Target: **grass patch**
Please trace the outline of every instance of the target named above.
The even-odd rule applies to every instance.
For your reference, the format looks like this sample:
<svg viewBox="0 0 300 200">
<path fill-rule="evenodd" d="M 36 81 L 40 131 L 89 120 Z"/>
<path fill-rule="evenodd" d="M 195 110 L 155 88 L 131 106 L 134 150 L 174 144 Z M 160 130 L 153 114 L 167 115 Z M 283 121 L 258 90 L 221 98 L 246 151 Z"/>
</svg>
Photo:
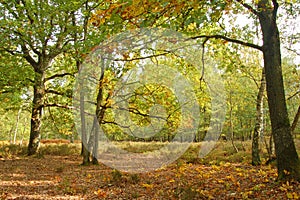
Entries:
<svg viewBox="0 0 300 200">
<path fill-rule="evenodd" d="M 220 141 L 215 144 L 215 145 L 213 149 L 209 154 L 202 158 L 199 158 L 199 151 L 201 147 L 201 143 L 193 143 L 186 152 L 182 155 L 178 161 L 180 162 L 184 162 L 196 164 L 210 164 L 217 165 L 221 163 L 221 162 L 244 163 L 251 163 L 252 159 L 251 150 L 251 141 L 247 141 L 241 142 L 242 141 L 237 141 L 235 145 L 236 145 L 239 151 L 237 153 L 233 147 L 231 142 Z M 267 153 L 264 146 L 262 146 L 261 158 L 264 162 L 268 157 Z"/>
<path fill-rule="evenodd" d="M 138 153 L 142 153 L 149 152 L 153 151 L 158 150 L 164 146 L 165 145 L 169 143 L 165 142 L 114 142 L 113 144 L 120 148 L 121 148 L 129 152 Z"/>
<path fill-rule="evenodd" d="M 43 158 L 44 155 L 53 155 L 62 156 L 75 155 L 79 155 L 81 150 L 81 144 L 41 144 L 39 151 L 35 156 L 35 157 L 39 158 Z M 26 156 L 27 154 L 27 145 L 18 145 L 10 144 L 6 142 L 1 142 L 0 145 L 0 158 L 7 159 L 12 159 L 18 157 Z"/>
<path fill-rule="evenodd" d="M 9 159 L 13 159 L 13 158 L 26 155 L 27 149 L 27 147 L 26 146 L 22 146 L 13 144 L 5 143 L 4 142 L 0 144 L 0 158 Z"/>
<path fill-rule="evenodd" d="M 236 153 L 230 141 L 218 141 L 215 145 L 212 151 L 207 155 L 203 158 L 199 158 L 199 151 L 201 147 L 201 143 L 192 143 L 188 149 L 177 161 L 179 163 L 207 164 L 218 164 L 222 162 L 245 163 L 251 163 L 251 141 L 247 141 L 243 142 L 239 141 L 234 142 L 239 150 L 240 151 Z M 56 143 L 48 143 L 46 144 L 41 144 L 39 151 L 38 157 L 41 158 L 45 155 L 67 156 L 72 155 L 79 155 L 81 151 L 81 143 L 71 143 L 67 144 L 63 143 L 62 144 Z M 166 142 L 114 142 L 113 144 L 120 148 L 130 152 L 141 153 L 149 152 L 161 149 L 164 146 L 170 144 Z M 0 158 L 5 159 L 11 159 L 22 156 L 26 156 L 27 152 L 27 145 L 14 145 L 4 141 L 0 141 Z M 264 163 L 268 158 L 268 157 L 265 145 L 261 143 L 261 154 L 260 152 L 262 163 Z M 300 155 L 300 139 L 295 139 L 296 149 Z M 99 148 L 101 145 L 99 143 Z M 110 148 L 109 146 L 106 148 Z"/>
<path fill-rule="evenodd" d="M 42 155 L 53 155 L 62 156 L 75 155 L 79 155 L 81 150 L 81 144 L 42 144 L 39 151 Z"/>
</svg>

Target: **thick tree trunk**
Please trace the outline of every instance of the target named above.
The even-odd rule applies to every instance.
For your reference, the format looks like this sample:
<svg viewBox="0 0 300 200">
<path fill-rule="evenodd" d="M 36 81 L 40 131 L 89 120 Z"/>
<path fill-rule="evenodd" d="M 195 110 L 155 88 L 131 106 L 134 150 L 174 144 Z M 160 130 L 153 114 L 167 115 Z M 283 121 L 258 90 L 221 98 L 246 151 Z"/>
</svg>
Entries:
<svg viewBox="0 0 300 200">
<path fill-rule="evenodd" d="M 260 0 L 258 6 L 259 13 L 258 13 L 263 35 L 263 50 L 264 64 L 266 76 L 266 81 L 268 100 L 272 130 L 275 146 L 275 151 L 277 159 L 278 179 L 292 179 L 292 178 L 300 180 L 300 163 L 291 132 L 290 122 L 289 121 L 285 97 L 283 81 L 281 62 L 280 41 L 278 28 L 276 22 L 276 18 L 278 6 L 275 0 L 273 1 L 273 6 L 269 4 L 269 0 Z"/>
<path fill-rule="evenodd" d="M 256 109 L 256 121 L 252 139 L 252 165 L 256 166 L 261 164 L 261 162 L 259 152 L 259 140 L 263 126 L 263 100 L 264 92 L 266 87 L 265 78 L 265 73 L 263 68 L 261 83 L 260 84 L 259 91 L 257 96 Z"/>
<path fill-rule="evenodd" d="M 45 72 L 41 70 L 37 72 L 35 72 L 34 86 L 33 97 L 32 107 L 31 124 L 30 137 L 28 147 L 28 155 L 32 155 L 36 153 L 38 150 L 40 143 L 40 131 L 42 123 L 42 115 L 44 103 L 45 89 Z"/>
</svg>

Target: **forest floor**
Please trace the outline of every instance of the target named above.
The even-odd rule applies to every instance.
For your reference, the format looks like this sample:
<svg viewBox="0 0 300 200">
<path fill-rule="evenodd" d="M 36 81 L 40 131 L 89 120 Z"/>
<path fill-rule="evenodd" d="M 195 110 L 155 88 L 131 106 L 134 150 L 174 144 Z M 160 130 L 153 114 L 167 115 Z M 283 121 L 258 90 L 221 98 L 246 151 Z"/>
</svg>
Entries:
<svg viewBox="0 0 300 200">
<path fill-rule="evenodd" d="M 186 199 L 186 200 L 197 199 L 300 199 L 300 182 L 276 182 L 276 169 L 274 164 L 269 165 L 255 166 L 250 165 L 248 145 L 244 151 L 237 153 L 233 153 L 227 144 L 222 143 L 204 159 L 197 159 L 193 157 L 196 147 L 192 148 L 181 158 L 172 164 L 151 172 L 135 174 L 121 172 L 110 168 L 102 164 L 86 166 L 81 166 L 82 159 L 79 155 L 79 148 L 68 144 L 53 144 L 52 146 L 44 147 L 40 154 L 31 157 L 25 156 L 20 153 L 19 147 L 10 145 L 0 145 L 0 199 L 119 199 Z"/>
</svg>

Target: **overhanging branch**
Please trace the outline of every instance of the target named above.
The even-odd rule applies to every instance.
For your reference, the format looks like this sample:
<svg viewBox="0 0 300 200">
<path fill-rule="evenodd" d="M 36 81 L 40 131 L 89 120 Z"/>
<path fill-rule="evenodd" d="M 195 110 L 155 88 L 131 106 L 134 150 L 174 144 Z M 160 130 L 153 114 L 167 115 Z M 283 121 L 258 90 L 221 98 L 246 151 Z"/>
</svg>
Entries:
<svg viewBox="0 0 300 200">
<path fill-rule="evenodd" d="M 199 39 L 203 38 L 208 40 L 211 39 L 220 39 L 230 42 L 238 44 L 249 47 L 262 51 L 263 51 L 263 50 L 262 46 L 257 45 L 252 43 L 245 42 L 240 40 L 231 38 L 221 35 L 200 35 L 198 36 L 191 37 L 188 39 Z"/>
</svg>

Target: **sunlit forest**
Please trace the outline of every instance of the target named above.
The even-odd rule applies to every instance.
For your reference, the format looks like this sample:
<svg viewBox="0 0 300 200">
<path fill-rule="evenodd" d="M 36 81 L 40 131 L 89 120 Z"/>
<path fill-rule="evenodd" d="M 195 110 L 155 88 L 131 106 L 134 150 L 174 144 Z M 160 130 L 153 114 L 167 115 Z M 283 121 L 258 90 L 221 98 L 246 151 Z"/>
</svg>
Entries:
<svg viewBox="0 0 300 200">
<path fill-rule="evenodd" d="M 296 0 L 245 0 L 173 1 L 141 0 L 132 1 L 88 0 L 67 1 L 59 0 L 2 0 L 0 4 L 0 160 L 0 199 L 210 199 L 300 199 L 300 159 L 300 49 L 299 38 L 300 2 Z"/>
</svg>

